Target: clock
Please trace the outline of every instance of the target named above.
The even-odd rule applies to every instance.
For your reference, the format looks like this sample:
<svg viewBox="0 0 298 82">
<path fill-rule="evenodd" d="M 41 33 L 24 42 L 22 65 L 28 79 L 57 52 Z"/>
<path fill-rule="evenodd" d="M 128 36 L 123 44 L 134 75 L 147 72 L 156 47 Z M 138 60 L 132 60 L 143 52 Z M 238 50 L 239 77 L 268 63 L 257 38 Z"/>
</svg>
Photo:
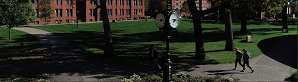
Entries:
<svg viewBox="0 0 298 82">
<path fill-rule="evenodd" d="M 177 28 L 180 22 L 180 18 L 178 14 L 176 13 L 178 12 L 172 12 L 169 17 L 169 21 L 168 21 L 171 27 L 175 29 L 176 28 Z"/>
<path fill-rule="evenodd" d="M 163 28 L 165 25 L 165 15 L 164 17 L 163 13 L 158 13 L 156 16 L 155 23 L 156 21 L 156 25 L 160 28 Z"/>
</svg>

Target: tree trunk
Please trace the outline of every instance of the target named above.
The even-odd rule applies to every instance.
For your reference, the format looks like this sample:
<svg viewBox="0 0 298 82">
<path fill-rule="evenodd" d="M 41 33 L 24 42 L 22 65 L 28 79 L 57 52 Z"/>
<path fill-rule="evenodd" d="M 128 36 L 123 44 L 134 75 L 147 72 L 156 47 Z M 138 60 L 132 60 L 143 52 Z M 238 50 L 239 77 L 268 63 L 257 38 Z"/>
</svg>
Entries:
<svg viewBox="0 0 298 82">
<path fill-rule="evenodd" d="M 13 27 L 9 26 L 9 39 L 11 39 L 11 28 Z"/>
<path fill-rule="evenodd" d="M 286 13 L 287 9 L 287 6 L 284 6 L 282 12 L 282 19 L 283 29 L 282 27 L 283 32 L 287 33 L 288 31 L 288 24 L 287 26 L 288 22 L 287 17 L 287 11 Z"/>
<path fill-rule="evenodd" d="M 112 43 L 112 39 L 110 27 L 109 20 L 107 13 L 107 9 L 106 4 L 101 4 L 101 8 L 102 12 L 101 15 L 102 13 L 103 23 L 104 28 L 105 42 L 105 46 L 104 55 L 107 56 L 113 56 L 114 54 Z M 106 1 L 104 0 L 100 0 L 100 3 L 106 3 Z"/>
<path fill-rule="evenodd" d="M 243 34 L 247 34 L 247 26 L 246 17 L 246 13 L 243 12 L 240 14 L 241 18 L 241 28 L 240 33 Z M 228 13 L 227 11 L 226 13 Z M 230 12 L 229 11 L 229 13 L 230 13 Z M 226 16 L 227 18 L 227 15 Z"/>
<path fill-rule="evenodd" d="M 230 11 L 226 10 L 225 13 L 225 27 L 226 39 L 226 43 L 225 50 L 228 51 L 233 51 L 234 47 L 233 42 L 233 35 L 232 24 L 231 15 Z"/>
<path fill-rule="evenodd" d="M 47 18 L 45 15 L 45 26 L 47 26 L 47 20 L 46 22 Z"/>
<path fill-rule="evenodd" d="M 195 56 L 199 61 L 204 60 L 205 60 L 205 54 L 204 45 L 203 36 L 200 16 L 195 5 L 194 1 L 188 0 L 187 2 L 192 15 L 193 15 L 193 20 L 194 32 L 195 36 L 196 52 Z"/>
<path fill-rule="evenodd" d="M 278 19 L 278 13 L 275 18 L 276 18 L 277 21 Z"/>
</svg>

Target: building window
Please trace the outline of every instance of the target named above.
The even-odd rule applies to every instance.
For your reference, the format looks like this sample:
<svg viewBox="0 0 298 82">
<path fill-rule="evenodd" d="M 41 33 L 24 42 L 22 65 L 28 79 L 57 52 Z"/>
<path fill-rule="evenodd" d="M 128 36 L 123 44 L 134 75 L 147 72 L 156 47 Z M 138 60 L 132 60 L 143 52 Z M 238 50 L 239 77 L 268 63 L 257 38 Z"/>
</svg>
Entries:
<svg viewBox="0 0 298 82">
<path fill-rule="evenodd" d="M 100 0 L 97 0 L 98 4 L 99 6 L 100 4 Z"/>
<path fill-rule="evenodd" d="M 124 15 L 124 9 L 122 9 L 122 15 Z"/>
<path fill-rule="evenodd" d="M 55 4 L 58 5 L 58 0 L 55 0 Z"/>
<path fill-rule="evenodd" d="M 173 10 L 175 7 L 175 5 L 173 5 Z"/>
<path fill-rule="evenodd" d="M 107 9 L 107 13 L 108 17 L 110 14 L 109 13 L 109 9 Z"/>
<path fill-rule="evenodd" d="M 58 17 L 58 9 L 55 9 L 55 17 Z"/>
<path fill-rule="evenodd" d="M 131 9 L 127 9 L 130 11 L 128 11 L 128 15 L 131 15 Z"/>
<path fill-rule="evenodd" d="M 97 15 L 96 14 L 96 12 L 94 8 L 93 10 L 93 16 Z"/>
<path fill-rule="evenodd" d="M 72 5 L 72 1 L 74 0 L 70 0 L 69 3 L 70 4 Z"/>
<path fill-rule="evenodd" d="M 123 15 L 121 13 L 121 9 L 119 9 L 119 15 Z"/>
<path fill-rule="evenodd" d="M 89 5 L 92 5 L 92 0 L 88 1 L 90 2 Z"/>
<path fill-rule="evenodd" d="M 133 11 L 133 15 L 135 15 L 135 8 Z"/>
<path fill-rule="evenodd" d="M 112 9 L 110 9 L 110 16 L 112 16 Z"/>
<path fill-rule="evenodd" d="M 59 4 L 61 5 L 62 4 L 62 0 L 59 0 Z"/>
<path fill-rule="evenodd" d="M 126 15 L 128 15 L 128 9 L 126 9 Z"/>
<path fill-rule="evenodd" d="M 110 5 L 112 5 L 112 0 L 110 0 Z"/>
<path fill-rule="evenodd" d="M 35 0 L 35 4 L 38 4 L 39 0 Z"/>
<path fill-rule="evenodd" d="M 70 17 L 72 17 L 72 9 L 70 9 L 69 13 L 70 11 Z"/>
<path fill-rule="evenodd" d="M 89 9 L 89 16 L 92 16 L 92 9 Z"/>
<path fill-rule="evenodd" d="M 34 0 L 30 0 L 30 3 L 33 4 L 34 4 Z"/>
<path fill-rule="evenodd" d="M 66 20 L 66 23 L 69 23 L 69 20 Z"/>
<path fill-rule="evenodd" d="M 62 17 L 62 9 L 59 9 L 59 17 Z"/>
<path fill-rule="evenodd" d="M 115 0 L 115 4 L 117 7 L 117 0 Z"/>
<path fill-rule="evenodd" d="M 109 0 L 107 0 L 107 5 L 109 5 Z"/>
<path fill-rule="evenodd" d="M 35 21 L 35 24 L 39 24 L 39 21 Z"/>
<path fill-rule="evenodd" d="M 39 12 L 36 8 L 35 10 L 36 14 L 36 17 L 38 17 Z"/>
<path fill-rule="evenodd" d="M 92 22 L 92 19 L 90 19 L 90 22 Z"/>
<path fill-rule="evenodd" d="M 69 0 L 66 0 L 66 5 L 70 4 L 69 3 Z"/>
<path fill-rule="evenodd" d="M 115 16 L 117 16 L 117 9 L 115 9 Z"/>
<path fill-rule="evenodd" d="M 120 0 L 119 4 L 121 7 L 122 3 L 122 0 Z"/>
<path fill-rule="evenodd" d="M 67 12 L 69 12 L 67 8 L 66 11 L 66 16 L 67 18 L 69 13 Z"/>
<path fill-rule="evenodd" d="M 55 20 L 56 25 L 58 22 L 58 20 Z"/>
</svg>

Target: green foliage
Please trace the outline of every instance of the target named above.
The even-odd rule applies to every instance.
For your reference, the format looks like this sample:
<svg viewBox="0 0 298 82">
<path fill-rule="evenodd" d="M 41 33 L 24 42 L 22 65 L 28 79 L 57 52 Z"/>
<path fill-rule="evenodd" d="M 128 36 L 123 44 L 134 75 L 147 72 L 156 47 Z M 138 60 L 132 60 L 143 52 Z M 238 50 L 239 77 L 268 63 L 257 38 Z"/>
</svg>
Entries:
<svg viewBox="0 0 298 82">
<path fill-rule="evenodd" d="M 61 21 L 59 21 L 59 24 L 63 24 L 63 22 Z"/>
<path fill-rule="evenodd" d="M 122 21 L 122 18 L 118 18 L 117 21 Z"/>
<path fill-rule="evenodd" d="M 136 20 L 139 20 L 139 18 L 137 17 L 133 18 Z"/>
<path fill-rule="evenodd" d="M 280 13 L 282 12 L 283 8 L 288 2 L 288 0 L 267 0 L 261 4 L 263 9 L 265 9 L 266 16 L 267 15 L 271 15 L 275 16 Z"/>
<path fill-rule="evenodd" d="M 181 72 L 181 73 L 176 76 L 176 77 L 181 78 L 188 78 L 192 76 L 189 74 L 187 74 L 183 72 Z"/>
<path fill-rule="evenodd" d="M 132 20 L 132 18 L 128 18 L 128 20 Z"/>
<path fill-rule="evenodd" d="M 52 23 L 48 22 L 45 24 L 49 25 Z"/>
<path fill-rule="evenodd" d="M 74 23 L 74 21 L 70 21 L 70 23 Z"/>
<path fill-rule="evenodd" d="M 291 81 L 295 81 L 296 82 L 297 80 L 297 70 L 290 76 L 291 80 Z"/>
<path fill-rule="evenodd" d="M 189 5 L 188 7 L 187 1 L 184 1 L 180 10 L 180 13 L 183 12 L 187 14 L 191 14 L 190 10 L 189 9 Z"/>
<path fill-rule="evenodd" d="M 152 75 L 151 75 L 148 77 L 149 81 L 156 81 L 156 82 L 160 81 L 161 82 L 162 80 L 163 79 L 159 76 L 154 74 Z"/>
<path fill-rule="evenodd" d="M 130 76 L 130 79 L 134 81 L 137 80 L 141 80 L 140 76 L 136 74 L 132 74 L 134 75 Z"/>
<path fill-rule="evenodd" d="M 122 20 L 126 20 L 126 18 L 122 18 Z"/>
<path fill-rule="evenodd" d="M 217 79 L 214 77 L 208 77 L 203 80 L 206 80 L 206 82 L 216 82 Z"/>
<path fill-rule="evenodd" d="M 145 4 L 144 8 L 145 6 L 145 10 L 146 12 L 149 8 L 149 0 L 145 0 Z"/>
<path fill-rule="evenodd" d="M 81 20 L 77 20 L 78 23 L 81 23 Z"/>
<path fill-rule="evenodd" d="M 52 8 L 50 4 L 51 4 L 51 0 L 41 0 L 37 6 L 37 9 L 42 13 L 40 14 L 39 15 L 40 18 L 46 18 L 48 19 L 53 18 L 49 16 L 54 13 L 54 10 L 50 8 Z"/>
<path fill-rule="evenodd" d="M 17 0 L 1 0 L 0 5 L 1 5 L 0 8 L 0 17 L 2 24 L 7 25 L 8 25 L 9 29 L 10 28 L 14 27 L 12 26 L 25 25 L 31 22 L 35 22 L 34 21 L 36 17 L 35 18 L 35 13 L 33 7 L 30 3 L 21 2 Z"/>
</svg>

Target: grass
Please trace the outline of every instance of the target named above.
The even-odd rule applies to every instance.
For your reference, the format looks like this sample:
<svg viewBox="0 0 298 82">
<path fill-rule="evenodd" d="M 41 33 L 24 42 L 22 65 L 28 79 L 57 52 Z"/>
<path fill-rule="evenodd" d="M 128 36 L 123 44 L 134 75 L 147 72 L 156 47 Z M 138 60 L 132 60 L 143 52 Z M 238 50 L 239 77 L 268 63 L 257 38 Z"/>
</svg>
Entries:
<svg viewBox="0 0 298 82">
<path fill-rule="evenodd" d="M 47 27 L 41 26 L 35 26 L 31 28 L 41 29 L 47 31 L 58 34 L 83 51 L 89 56 L 98 60 L 101 61 L 119 64 L 147 65 L 148 65 L 148 48 L 150 44 L 155 44 L 158 52 L 165 52 L 165 41 L 166 37 L 164 32 L 158 30 L 154 21 L 119 21 L 116 23 L 110 23 L 113 42 L 114 51 L 119 56 L 111 58 L 104 58 L 102 54 L 104 50 L 104 34 L 103 27 L 102 23 L 95 23 L 79 24 L 80 28 L 76 28 L 76 24 L 52 25 Z M 171 32 L 170 47 L 170 53 L 171 59 L 174 65 L 180 66 L 184 66 L 202 64 L 224 64 L 234 62 L 235 58 L 235 51 L 223 51 L 225 46 L 225 37 L 224 24 L 214 24 L 204 23 L 202 24 L 204 37 L 204 46 L 206 53 L 206 61 L 194 61 L 195 50 L 194 35 L 193 30 L 193 26 L 192 22 L 186 21 L 182 21 L 178 27 L 178 37 L 175 37 L 175 32 Z M 257 24 L 251 24 L 247 26 L 249 33 L 252 37 L 252 39 L 256 43 L 244 43 L 241 41 L 245 40 L 246 36 L 239 33 L 240 29 L 240 25 L 233 25 L 234 37 L 234 46 L 241 49 L 245 48 L 251 53 L 251 57 L 253 58 L 259 55 L 267 52 L 278 40 L 282 38 L 282 36 L 297 33 L 297 29 L 296 26 L 289 26 L 289 33 L 281 33 L 281 26 L 275 26 L 267 24 L 255 25 Z M 278 37 L 280 38 L 273 38 Z"/>
<path fill-rule="evenodd" d="M 0 28 L 0 63 L 37 63 L 43 61 L 44 57 L 45 53 L 44 55 L 43 49 L 37 38 L 32 35 L 29 34 L 24 32 L 12 29 L 12 39 L 8 39 L 9 29 L 5 28 Z M 21 43 L 22 41 L 24 45 L 22 46 L 20 45 Z"/>
</svg>

